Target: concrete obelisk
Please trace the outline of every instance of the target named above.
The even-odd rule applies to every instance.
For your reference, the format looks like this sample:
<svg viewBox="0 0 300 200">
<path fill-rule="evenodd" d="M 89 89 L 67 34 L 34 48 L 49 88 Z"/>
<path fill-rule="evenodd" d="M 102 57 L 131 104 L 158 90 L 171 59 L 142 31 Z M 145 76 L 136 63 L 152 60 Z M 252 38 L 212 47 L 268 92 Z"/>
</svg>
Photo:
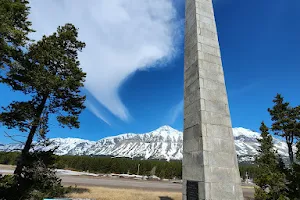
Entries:
<svg viewBox="0 0 300 200">
<path fill-rule="evenodd" d="M 212 0 L 186 0 L 185 11 L 185 39 L 184 72 L 184 108 L 183 163 L 183 200 L 239 200 L 243 199 L 236 152 L 235 148 L 225 83 L 215 20 Z"/>
</svg>

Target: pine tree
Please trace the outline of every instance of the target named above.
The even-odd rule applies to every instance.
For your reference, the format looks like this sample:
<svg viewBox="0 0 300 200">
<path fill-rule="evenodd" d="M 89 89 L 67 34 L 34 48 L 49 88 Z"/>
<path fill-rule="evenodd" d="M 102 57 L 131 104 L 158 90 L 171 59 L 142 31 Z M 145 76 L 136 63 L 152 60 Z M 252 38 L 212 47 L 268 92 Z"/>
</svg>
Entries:
<svg viewBox="0 0 300 200">
<path fill-rule="evenodd" d="M 297 150 L 296 154 L 296 158 L 299 162 L 300 160 L 300 140 L 299 140 L 296 145 Z"/>
<path fill-rule="evenodd" d="M 300 198 L 300 165 L 296 163 L 295 163 L 291 166 L 293 167 L 289 169 L 287 175 L 287 187 L 289 192 L 288 196 L 289 194 L 290 199 L 297 200 L 299 200 Z"/>
<path fill-rule="evenodd" d="M 282 156 L 278 154 L 277 153 L 278 157 L 278 166 L 281 172 L 285 174 L 287 173 L 287 169 L 283 160 Z"/>
<path fill-rule="evenodd" d="M 79 115 L 84 108 L 85 95 L 80 94 L 80 89 L 83 85 L 86 75 L 79 66 L 78 55 L 78 51 L 81 51 L 86 45 L 82 42 L 78 41 L 78 30 L 71 24 L 66 24 L 65 26 L 59 27 L 56 32 L 49 36 L 45 36 L 39 41 L 31 45 L 24 56 L 14 61 L 16 64 L 8 69 L 3 75 L 0 75 L 0 82 L 9 86 L 12 90 L 21 92 L 28 96 L 27 101 L 14 101 L 6 107 L 3 107 L 3 111 L 0 115 L 0 122 L 9 129 L 17 129 L 22 132 L 27 133 L 27 138 L 15 171 L 15 175 L 20 175 L 31 147 L 34 136 L 38 136 L 43 139 L 49 130 L 48 124 L 49 116 L 53 115 L 62 127 L 79 128 Z"/>
<path fill-rule="evenodd" d="M 30 9 L 28 6 L 29 1 L 23 0 L 0 0 L 0 48 L 0 68 L 11 67 L 13 63 L 13 61 L 23 56 L 23 51 L 20 49 L 29 41 L 28 34 L 34 31 L 30 27 L 31 23 L 28 19 Z"/>
<path fill-rule="evenodd" d="M 258 151 L 258 155 L 255 161 L 258 167 L 256 178 L 255 177 L 254 182 L 260 187 L 255 189 L 255 199 L 259 200 L 263 200 L 284 199 L 286 192 L 285 182 L 285 178 L 284 173 L 280 172 L 280 168 L 278 164 L 278 157 L 273 145 L 273 137 L 269 134 L 267 126 L 262 121 L 260 129 L 261 133 L 261 138 L 257 139 L 260 144 Z"/>
<path fill-rule="evenodd" d="M 277 94 L 274 100 L 273 99 L 274 104 L 273 108 L 268 110 L 271 116 L 271 118 L 273 122 L 272 126 L 272 130 L 275 134 L 285 138 L 286 143 L 287 143 L 290 162 L 293 163 L 294 161 L 294 155 L 293 148 L 292 148 L 296 138 L 300 136 L 300 107 L 291 107 L 288 102 L 285 102 L 283 97 L 279 94 Z"/>
<path fill-rule="evenodd" d="M 299 165 L 300 157 L 300 141 L 298 141 L 296 145 L 297 149 L 296 155 L 297 163 L 296 161 L 288 171 L 287 175 L 288 183 L 287 185 L 289 190 L 289 195 L 290 199 L 299 200 L 300 198 L 300 163 Z"/>
</svg>

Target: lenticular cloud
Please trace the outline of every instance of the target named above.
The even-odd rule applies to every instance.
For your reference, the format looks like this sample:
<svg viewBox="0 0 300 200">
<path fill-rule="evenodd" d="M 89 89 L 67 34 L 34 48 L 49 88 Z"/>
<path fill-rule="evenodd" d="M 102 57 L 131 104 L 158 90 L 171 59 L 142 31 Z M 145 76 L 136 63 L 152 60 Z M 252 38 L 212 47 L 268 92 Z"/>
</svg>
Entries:
<svg viewBox="0 0 300 200">
<path fill-rule="evenodd" d="M 118 89 L 128 76 L 138 70 L 149 67 L 158 67 L 157 63 L 165 59 L 169 59 L 174 53 L 174 41 L 177 24 L 175 23 L 176 13 L 172 0 L 91 0 L 84 1 L 76 0 L 56 0 L 48 1 L 30 0 L 31 12 L 30 19 L 33 23 L 33 27 L 37 32 L 31 35 L 35 39 L 40 39 L 43 34 L 50 34 L 56 30 L 57 26 L 70 22 L 79 28 L 79 38 L 86 43 L 86 47 L 79 57 L 82 67 L 87 74 L 86 87 L 92 96 L 112 113 L 119 118 L 125 121 L 129 120 L 130 114 L 126 107 L 122 102 L 118 93 Z M 95 112 L 96 105 L 93 105 L 91 110 L 97 117 L 104 119 L 104 116 L 100 117 L 99 110 Z"/>
</svg>

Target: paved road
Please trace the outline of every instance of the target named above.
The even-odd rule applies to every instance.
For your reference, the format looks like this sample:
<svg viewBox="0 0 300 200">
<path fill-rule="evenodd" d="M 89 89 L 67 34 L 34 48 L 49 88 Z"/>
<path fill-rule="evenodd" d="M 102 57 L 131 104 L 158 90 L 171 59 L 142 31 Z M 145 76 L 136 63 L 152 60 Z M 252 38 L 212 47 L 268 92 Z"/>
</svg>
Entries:
<svg viewBox="0 0 300 200">
<path fill-rule="evenodd" d="M 182 185 L 177 183 L 164 182 L 156 181 L 141 181 L 128 179 L 112 178 L 100 178 L 76 176 L 61 176 L 63 184 L 68 185 L 89 186 L 97 186 L 115 188 L 130 188 L 147 190 L 160 191 L 168 191 L 181 192 L 182 190 Z M 252 199 L 253 199 L 254 189 L 251 187 L 247 186 L 243 186 L 242 188 L 244 193 L 245 200 Z"/>
<path fill-rule="evenodd" d="M 153 181 L 143 181 L 126 179 L 118 178 L 99 178 L 71 176 L 61 176 L 62 180 L 62 183 L 68 185 L 72 185 L 76 184 L 78 185 L 99 186 L 105 187 L 124 188 L 131 188 L 142 189 L 153 190 L 172 191 L 181 191 L 181 184 L 171 183 L 167 182 Z"/>
</svg>

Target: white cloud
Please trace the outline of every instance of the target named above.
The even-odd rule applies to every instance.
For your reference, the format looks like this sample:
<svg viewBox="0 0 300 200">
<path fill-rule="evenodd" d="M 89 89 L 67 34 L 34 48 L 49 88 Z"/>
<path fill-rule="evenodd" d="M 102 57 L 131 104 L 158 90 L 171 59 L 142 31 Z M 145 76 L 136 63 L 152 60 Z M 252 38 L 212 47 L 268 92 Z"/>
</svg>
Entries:
<svg viewBox="0 0 300 200">
<path fill-rule="evenodd" d="M 89 100 L 86 100 L 85 104 L 88 109 L 97 117 L 106 123 L 111 126 L 110 122 L 103 116 L 95 106 L 96 105 L 92 104 Z"/>
<path fill-rule="evenodd" d="M 175 40 L 179 22 L 174 21 L 176 17 L 176 11 L 171 0 L 62 0 L 30 0 L 31 12 L 30 19 L 33 23 L 33 27 L 37 32 L 31 35 L 35 39 L 40 39 L 43 34 L 50 34 L 56 30 L 57 26 L 70 22 L 74 24 L 79 30 L 79 38 L 86 43 L 86 47 L 79 57 L 82 66 L 87 75 L 86 87 L 96 100 L 103 105 L 116 116 L 125 121 L 130 118 L 129 112 L 119 96 L 118 90 L 122 83 L 132 74 L 136 71 L 149 67 L 158 66 L 157 64 L 163 60 L 171 58 L 175 53 Z M 89 109 L 99 117 L 100 111 L 90 103 Z"/>
<path fill-rule="evenodd" d="M 170 125 L 174 124 L 174 123 L 182 112 L 183 112 L 184 102 L 182 99 L 181 101 L 171 108 L 169 115 L 169 121 Z"/>
</svg>

